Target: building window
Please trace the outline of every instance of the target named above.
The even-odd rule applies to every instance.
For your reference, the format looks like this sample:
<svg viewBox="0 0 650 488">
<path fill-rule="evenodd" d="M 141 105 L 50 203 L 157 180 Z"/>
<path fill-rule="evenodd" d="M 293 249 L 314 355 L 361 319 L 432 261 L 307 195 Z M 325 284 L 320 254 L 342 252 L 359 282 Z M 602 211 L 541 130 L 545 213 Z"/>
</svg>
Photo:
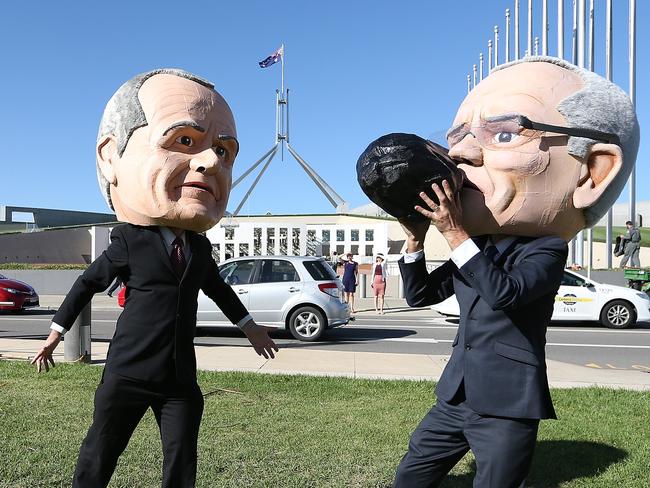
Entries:
<svg viewBox="0 0 650 488">
<path fill-rule="evenodd" d="M 337 242 L 343 242 L 345 239 L 345 233 L 344 229 L 337 229 L 336 232 L 336 238 Z"/>
<path fill-rule="evenodd" d="M 272 255 L 276 254 L 275 245 L 275 228 L 267 228 L 267 250 L 266 254 L 268 255 Z"/>
<path fill-rule="evenodd" d="M 351 251 L 350 251 L 353 255 L 357 256 L 359 252 L 359 245 L 351 245 Z"/>
<path fill-rule="evenodd" d="M 341 256 L 343 255 L 345 251 L 344 250 L 344 245 L 336 245 L 336 247 L 337 255 Z"/>
<path fill-rule="evenodd" d="M 248 256 L 249 254 L 249 244 L 247 243 L 240 243 L 239 246 L 239 256 Z"/>
<path fill-rule="evenodd" d="M 330 244 L 322 244 L 321 248 L 322 256 L 329 257 L 330 255 Z"/>
<path fill-rule="evenodd" d="M 354 242 L 358 242 L 359 240 L 359 230 L 357 229 L 352 229 L 351 232 L 351 241 Z"/>
<path fill-rule="evenodd" d="M 234 257 L 234 245 L 235 244 L 229 243 L 225 245 L 225 256 L 224 256 L 226 260 L 230 259 Z"/>
<path fill-rule="evenodd" d="M 280 251 L 280 255 L 287 255 L 288 242 L 288 229 L 283 227 L 279 229 L 279 239 Z"/>
<path fill-rule="evenodd" d="M 330 230 L 322 230 L 322 239 L 321 239 L 323 243 L 329 243 L 330 241 Z"/>
<path fill-rule="evenodd" d="M 253 249 L 254 255 L 261 255 L 262 228 L 254 228 L 254 234 Z"/>
<path fill-rule="evenodd" d="M 235 228 L 233 227 L 225 227 L 224 230 L 225 236 L 225 240 L 234 240 L 235 234 Z"/>
<path fill-rule="evenodd" d="M 220 244 L 216 243 L 218 244 L 212 244 L 212 256 L 216 263 L 218 264 L 220 261 Z"/>
<path fill-rule="evenodd" d="M 306 254 L 310 256 L 315 256 L 316 254 L 316 231 L 313 229 L 309 229 L 311 230 L 307 230 L 307 245 Z"/>
<path fill-rule="evenodd" d="M 365 240 L 368 241 L 374 241 L 374 230 L 372 229 L 366 229 L 365 232 Z"/>
<path fill-rule="evenodd" d="M 368 256 L 372 256 L 373 254 L 373 245 L 366 245 L 365 248 L 365 255 Z"/>
<path fill-rule="evenodd" d="M 293 228 L 292 231 L 292 254 L 296 256 L 300 255 L 300 229 L 298 228 Z"/>
</svg>

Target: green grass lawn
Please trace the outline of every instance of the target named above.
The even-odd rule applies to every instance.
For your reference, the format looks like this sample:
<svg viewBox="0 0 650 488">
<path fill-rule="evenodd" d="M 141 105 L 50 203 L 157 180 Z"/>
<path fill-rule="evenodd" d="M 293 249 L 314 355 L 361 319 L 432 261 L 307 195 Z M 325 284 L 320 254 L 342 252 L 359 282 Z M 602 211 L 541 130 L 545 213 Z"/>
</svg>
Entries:
<svg viewBox="0 0 650 488">
<path fill-rule="evenodd" d="M 593 227 L 593 238 L 595 242 L 605 242 L 606 238 L 606 227 Z M 640 228 L 641 238 L 641 246 L 646 247 L 650 246 L 650 229 Z M 619 235 L 624 235 L 626 230 L 627 230 L 626 226 L 612 226 L 612 242 L 615 242 L 616 237 Z M 587 231 L 585 231 L 585 241 L 586 239 L 586 235 Z"/>
<path fill-rule="evenodd" d="M 433 382 L 382 381 L 206 372 L 200 374 L 199 381 L 206 398 L 199 443 L 198 487 L 297 487 L 389 487 L 412 430 L 434 402 Z M 645 488 L 649 486 L 650 436 L 650 401 L 648 393 L 597 389 L 553 390 L 553 396 L 560 420 L 542 422 L 529 486 L 537 487 L 590 487 Z M 79 447 L 91 420 L 93 395 L 102 370 L 98 367 L 61 364 L 47 374 L 38 375 L 26 363 L 0 361 L 0 487 L 69 487 Z M 160 487 L 161 447 L 153 414 L 146 414 L 119 463 L 110 487 Z M 452 472 L 443 487 L 471 487 L 474 465 L 469 455 Z"/>
</svg>

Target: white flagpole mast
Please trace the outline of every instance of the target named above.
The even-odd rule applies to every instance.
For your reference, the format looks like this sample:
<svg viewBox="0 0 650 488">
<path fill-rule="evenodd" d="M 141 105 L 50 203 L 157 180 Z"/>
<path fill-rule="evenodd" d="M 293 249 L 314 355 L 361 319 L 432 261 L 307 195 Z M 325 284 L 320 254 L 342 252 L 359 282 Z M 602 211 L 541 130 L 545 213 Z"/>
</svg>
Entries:
<svg viewBox="0 0 650 488">
<path fill-rule="evenodd" d="M 281 49 L 281 88 L 282 98 L 284 98 L 284 82 L 285 62 L 285 47 L 283 43 L 282 42 Z"/>
</svg>

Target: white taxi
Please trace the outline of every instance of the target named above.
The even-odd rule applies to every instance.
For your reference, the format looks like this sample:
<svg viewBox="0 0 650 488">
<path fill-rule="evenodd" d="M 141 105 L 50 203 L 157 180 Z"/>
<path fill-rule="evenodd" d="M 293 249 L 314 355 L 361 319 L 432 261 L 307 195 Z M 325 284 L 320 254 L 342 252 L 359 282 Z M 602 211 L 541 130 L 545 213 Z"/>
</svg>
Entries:
<svg viewBox="0 0 650 488">
<path fill-rule="evenodd" d="M 552 317 L 552 321 L 596 321 L 609 328 L 621 329 L 634 326 L 637 321 L 645 322 L 650 321 L 650 298 L 647 293 L 624 287 L 596 282 L 571 271 L 565 269 L 560 288 L 555 298 L 554 311 Z M 433 305 L 432 309 L 443 315 L 452 316 L 459 316 L 459 306 L 455 295 L 440 303 Z"/>
</svg>

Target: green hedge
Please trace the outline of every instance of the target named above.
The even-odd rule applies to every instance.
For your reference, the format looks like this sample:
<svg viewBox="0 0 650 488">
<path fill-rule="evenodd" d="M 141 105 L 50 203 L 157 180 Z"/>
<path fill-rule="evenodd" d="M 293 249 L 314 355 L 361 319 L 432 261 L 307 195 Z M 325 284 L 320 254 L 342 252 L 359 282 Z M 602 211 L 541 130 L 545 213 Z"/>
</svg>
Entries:
<svg viewBox="0 0 650 488">
<path fill-rule="evenodd" d="M 606 236 L 606 227 L 593 227 L 593 238 L 595 242 L 605 242 Z M 639 228 L 641 235 L 641 247 L 650 247 L 650 229 L 646 228 Z M 625 226 L 612 226 L 612 241 L 615 242 L 616 237 L 619 235 L 624 235 L 626 230 L 627 230 Z M 587 231 L 585 231 L 585 241 L 586 239 Z"/>
</svg>

